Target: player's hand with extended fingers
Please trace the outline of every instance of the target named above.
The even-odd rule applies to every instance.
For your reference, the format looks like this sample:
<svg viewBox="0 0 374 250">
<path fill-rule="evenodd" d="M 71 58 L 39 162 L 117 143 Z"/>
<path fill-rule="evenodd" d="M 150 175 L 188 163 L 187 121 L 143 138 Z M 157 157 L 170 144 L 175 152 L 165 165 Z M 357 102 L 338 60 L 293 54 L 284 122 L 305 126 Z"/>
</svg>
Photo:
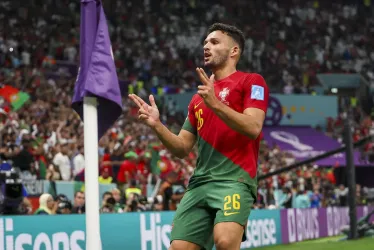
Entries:
<svg viewBox="0 0 374 250">
<path fill-rule="evenodd" d="M 212 107 L 218 102 L 219 102 L 215 94 L 214 87 L 214 74 L 212 74 L 209 78 L 203 69 L 201 68 L 196 68 L 196 71 L 200 79 L 200 81 L 204 84 L 198 86 L 198 92 L 197 92 L 203 99 L 206 105 L 211 108 Z"/>
<path fill-rule="evenodd" d="M 129 94 L 129 98 L 137 105 L 139 109 L 138 114 L 138 119 L 146 124 L 151 127 L 153 127 L 160 121 L 159 117 L 160 117 L 159 111 L 156 105 L 155 100 L 153 95 L 149 95 L 149 100 L 151 105 L 149 105 L 143 100 L 138 96 L 134 94 Z"/>
</svg>

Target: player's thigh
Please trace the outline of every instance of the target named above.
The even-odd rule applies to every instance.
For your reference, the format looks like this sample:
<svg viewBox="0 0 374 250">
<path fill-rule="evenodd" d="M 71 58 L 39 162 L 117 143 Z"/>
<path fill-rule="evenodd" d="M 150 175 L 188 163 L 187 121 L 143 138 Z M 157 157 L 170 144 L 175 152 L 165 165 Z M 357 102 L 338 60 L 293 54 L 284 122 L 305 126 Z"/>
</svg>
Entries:
<svg viewBox="0 0 374 250">
<path fill-rule="evenodd" d="M 221 223 L 217 223 L 214 227 L 214 242 L 217 250 L 239 250 L 242 241 L 242 237 L 244 232 L 244 227 L 236 222 L 219 222 Z"/>
<path fill-rule="evenodd" d="M 245 240 L 244 230 L 254 201 L 254 195 L 250 188 L 245 184 L 238 182 L 221 182 L 219 183 L 212 183 L 210 189 L 208 203 L 216 212 L 214 224 L 214 238 L 216 245 L 221 241 L 221 245 L 229 243 L 234 246 L 238 245 L 243 240 Z M 226 232 L 233 232 L 232 234 Z"/>
<path fill-rule="evenodd" d="M 196 188 L 188 191 L 183 198 L 180 203 L 175 214 L 173 222 L 173 226 L 171 234 L 171 249 L 190 249 L 192 243 L 199 247 L 195 249 L 204 249 L 205 244 L 206 246 L 207 239 L 212 239 L 213 233 L 214 214 L 210 213 L 203 205 L 203 194 L 199 193 L 202 192 Z M 181 246 L 182 248 L 177 248 Z M 186 248 L 182 247 L 185 246 Z"/>
<path fill-rule="evenodd" d="M 169 248 L 169 250 L 199 250 L 202 248 L 198 245 L 187 241 L 181 240 L 173 240 Z"/>
<path fill-rule="evenodd" d="M 246 224 L 254 201 L 254 197 L 253 193 L 249 187 L 245 184 L 240 182 L 219 182 L 215 183 L 210 183 L 209 191 L 207 201 L 211 208 L 217 211 L 216 214 L 214 224 L 222 222 L 235 222 L 243 226 Z"/>
</svg>

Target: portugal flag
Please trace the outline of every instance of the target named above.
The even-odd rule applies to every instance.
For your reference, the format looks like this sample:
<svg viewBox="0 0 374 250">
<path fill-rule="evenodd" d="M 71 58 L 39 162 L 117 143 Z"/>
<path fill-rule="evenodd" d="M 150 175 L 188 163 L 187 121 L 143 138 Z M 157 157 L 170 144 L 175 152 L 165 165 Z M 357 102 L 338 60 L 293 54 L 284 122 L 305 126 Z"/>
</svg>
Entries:
<svg viewBox="0 0 374 250">
<path fill-rule="evenodd" d="M 45 158 L 43 155 L 39 157 L 39 178 L 44 180 L 45 178 L 46 180 L 47 167 L 47 163 Z"/>
<path fill-rule="evenodd" d="M 151 150 L 151 160 L 150 164 L 151 172 L 156 175 L 159 175 L 164 174 L 169 171 L 171 166 L 170 161 L 168 158 L 162 155 L 160 155 L 160 152 L 163 148 L 164 147 L 160 144 L 152 144 L 149 146 Z"/>
<path fill-rule="evenodd" d="M 161 161 L 161 157 L 160 157 L 158 148 L 154 147 L 155 148 L 152 148 L 151 160 L 150 164 L 151 170 L 152 173 L 158 175 L 161 173 L 161 167 L 160 169 Z"/>
<path fill-rule="evenodd" d="M 20 91 L 16 88 L 12 87 L 8 85 L 3 85 L 0 89 L 0 96 L 2 96 L 7 102 L 11 103 L 12 108 L 15 112 L 16 111 L 22 107 L 30 98 L 30 97 L 27 93 Z"/>
</svg>

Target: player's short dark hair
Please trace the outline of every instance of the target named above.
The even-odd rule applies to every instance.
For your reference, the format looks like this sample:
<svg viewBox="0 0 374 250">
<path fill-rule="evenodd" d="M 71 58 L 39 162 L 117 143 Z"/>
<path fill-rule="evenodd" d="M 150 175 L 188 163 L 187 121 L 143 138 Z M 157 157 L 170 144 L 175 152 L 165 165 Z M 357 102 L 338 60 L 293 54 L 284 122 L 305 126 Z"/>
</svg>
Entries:
<svg viewBox="0 0 374 250">
<path fill-rule="evenodd" d="M 242 55 L 244 50 L 245 42 L 245 37 L 243 32 L 238 28 L 232 25 L 225 24 L 221 23 L 214 23 L 214 24 L 210 26 L 208 30 L 208 34 L 215 31 L 221 31 L 225 33 L 229 36 L 237 43 L 238 43 L 241 54 Z"/>
</svg>

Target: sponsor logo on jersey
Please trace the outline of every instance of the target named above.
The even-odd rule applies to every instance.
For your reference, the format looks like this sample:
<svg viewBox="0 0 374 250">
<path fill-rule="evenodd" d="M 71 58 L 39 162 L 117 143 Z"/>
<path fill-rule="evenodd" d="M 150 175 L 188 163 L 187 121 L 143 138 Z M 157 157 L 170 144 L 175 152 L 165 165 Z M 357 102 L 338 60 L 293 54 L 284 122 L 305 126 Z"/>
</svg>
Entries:
<svg viewBox="0 0 374 250">
<path fill-rule="evenodd" d="M 195 109 L 204 101 L 200 101 L 200 102 L 194 105 L 194 109 Z"/>
<path fill-rule="evenodd" d="M 264 100 L 264 87 L 257 85 L 252 85 L 251 93 L 251 97 L 249 98 L 256 100 Z"/>
<path fill-rule="evenodd" d="M 238 212 L 229 212 L 225 211 L 224 214 L 224 216 L 228 216 L 240 213 Z"/>
</svg>

